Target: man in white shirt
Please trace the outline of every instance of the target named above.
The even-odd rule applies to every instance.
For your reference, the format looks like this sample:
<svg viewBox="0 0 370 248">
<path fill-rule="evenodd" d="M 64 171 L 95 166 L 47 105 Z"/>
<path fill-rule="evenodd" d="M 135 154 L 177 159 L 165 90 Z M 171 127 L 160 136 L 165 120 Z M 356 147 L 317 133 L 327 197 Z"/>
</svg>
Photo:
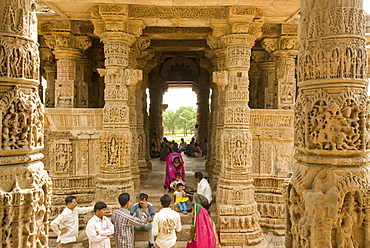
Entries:
<svg viewBox="0 0 370 248">
<path fill-rule="evenodd" d="M 111 221 L 105 215 L 107 209 L 107 205 L 103 202 L 97 202 L 94 207 L 95 214 L 88 222 L 86 226 L 86 233 L 89 239 L 89 248 L 111 248 L 110 241 L 110 237 L 114 232 L 114 227 Z"/>
<path fill-rule="evenodd" d="M 212 200 L 212 193 L 211 188 L 208 182 L 204 177 L 203 179 L 203 174 L 200 172 L 195 172 L 194 176 L 196 181 L 198 184 L 197 188 L 197 192 L 193 194 L 193 204 L 201 204 L 204 208 L 208 209 L 210 207 Z"/>
<path fill-rule="evenodd" d="M 182 228 L 181 223 L 181 219 L 179 213 L 171 209 L 170 206 L 172 200 L 171 196 L 167 195 L 163 195 L 160 200 L 163 207 L 154 217 L 153 222 L 152 228 L 152 232 L 153 236 L 156 236 L 155 247 L 158 248 L 177 248 L 176 240 L 177 240 L 176 232 L 180 232 Z"/>
<path fill-rule="evenodd" d="M 87 213 L 93 211 L 93 207 L 77 207 L 77 202 L 75 196 L 68 196 L 65 200 L 67 206 L 59 216 L 51 222 L 50 226 L 53 231 L 58 235 L 57 242 L 59 248 L 72 248 L 74 244 L 79 243 L 83 243 L 84 247 L 88 247 L 88 239 L 85 231 L 83 230 L 79 232 L 79 222 L 78 215 Z"/>
</svg>

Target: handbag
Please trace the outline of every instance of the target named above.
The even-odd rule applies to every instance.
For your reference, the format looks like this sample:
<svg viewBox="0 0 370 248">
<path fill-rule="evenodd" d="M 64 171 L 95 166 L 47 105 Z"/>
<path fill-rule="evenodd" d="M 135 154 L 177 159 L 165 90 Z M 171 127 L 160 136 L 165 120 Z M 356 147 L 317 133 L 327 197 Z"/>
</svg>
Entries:
<svg viewBox="0 0 370 248">
<path fill-rule="evenodd" d="M 186 246 L 186 248 L 197 248 L 197 246 L 196 241 L 190 241 L 192 242 L 188 242 Z"/>
</svg>

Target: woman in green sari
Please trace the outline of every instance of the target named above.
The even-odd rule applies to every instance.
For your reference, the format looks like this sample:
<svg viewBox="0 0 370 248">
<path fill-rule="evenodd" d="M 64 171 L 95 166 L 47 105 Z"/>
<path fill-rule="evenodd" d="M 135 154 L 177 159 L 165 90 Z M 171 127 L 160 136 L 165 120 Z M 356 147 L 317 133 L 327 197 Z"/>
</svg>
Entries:
<svg viewBox="0 0 370 248">
<path fill-rule="evenodd" d="M 207 210 L 199 204 L 195 204 L 193 207 L 193 212 L 194 214 L 192 222 L 192 226 L 190 232 L 190 238 L 188 242 L 187 248 L 211 248 L 220 247 L 218 236 L 216 230 L 215 225 L 209 214 Z"/>
</svg>

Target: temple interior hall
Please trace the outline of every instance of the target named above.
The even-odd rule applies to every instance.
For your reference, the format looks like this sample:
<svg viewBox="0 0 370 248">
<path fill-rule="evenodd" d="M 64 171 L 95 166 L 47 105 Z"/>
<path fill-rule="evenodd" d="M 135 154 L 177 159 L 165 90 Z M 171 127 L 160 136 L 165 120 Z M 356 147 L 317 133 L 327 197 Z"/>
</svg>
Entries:
<svg viewBox="0 0 370 248">
<path fill-rule="evenodd" d="M 147 193 L 156 210 L 160 209 L 159 198 L 166 193 L 163 187 L 166 162 L 150 156 L 151 144 L 160 144 L 165 136 L 163 114 L 167 107 L 163 100 L 164 95 L 170 88 L 189 88 L 196 94 L 197 141 L 202 148 L 208 140 L 207 157 L 184 157 L 187 184 L 196 189 L 194 172 L 201 171 L 208 178 L 212 191 L 212 203 L 209 209 L 223 247 L 240 248 L 370 247 L 370 125 L 368 87 L 370 75 L 370 17 L 367 0 L 274 0 L 121 0 L 1 0 L 0 10 L 0 247 L 57 248 L 56 237 L 49 224 L 65 209 L 65 198 L 70 195 L 77 196 L 79 206 L 91 206 L 99 200 L 109 205 L 108 217 L 119 206 L 117 198 L 121 193 L 129 193 L 134 201 L 140 192 Z M 179 248 L 186 247 L 191 223 L 191 215 L 181 215 L 183 230 L 177 234 Z M 135 248 L 148 247 L 147 231 L 135 231 Z M 84 228 L 92 213 L 79 217 L 80 229 Z"/>
</svg>

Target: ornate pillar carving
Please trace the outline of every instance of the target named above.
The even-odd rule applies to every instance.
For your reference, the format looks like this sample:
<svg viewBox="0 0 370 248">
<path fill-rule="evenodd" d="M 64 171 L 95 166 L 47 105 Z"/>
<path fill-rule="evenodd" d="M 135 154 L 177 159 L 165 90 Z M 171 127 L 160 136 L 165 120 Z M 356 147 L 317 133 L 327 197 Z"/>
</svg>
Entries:
<svg viewBox="0 0 370 248">
<path fill-rule="evenodd" d="M 146 98 L 147 99 L 146 91 L 148 84 L 148 78 L 150 70 L 156 66 L 156 62 L 152 59 L 154 56 L 154 50 L 148 48 L 150 44 L 150 39 L 144 36 L 140 36 L 136 44 L 139 52 L 136 61 L 137 67 L 143 71 L 143 80 L 137 85 L 136 100 L 137 122 L 138 144 L 138 165 L 141 179 L 147 179 L 149 171 L 152 167 L 151 160 L 150 162 L 149 144 L 148 119 L 147 106 Z"/>
<path fill-rule="evenodd" d="M 199 145 L 203 150 L 204 144 L 204 139 L 207 139 L 208 130 L 208 126 L 209 104 L 209 78 L 208 76 L 200 75 L 198 78 L 199 84 L 196 91 L 197 95 L 197 103 L 198 107 L 197 116 L 197 123 L 199 126 Z"/>
<path fill-rule="evenodd" d="M 99 73 L 105 77 L 105 105 L 103 111 L 103 131 L 100 138 L 101 145 L 102 159 L 96 193 L 97 198 L 110 203 L 116 204 L 116 198 L 120 193 L 125 192 L 132 194 L 134 193 L 134 182 L 133 173 L 136 169 L 132 162 L 132 156 L 138 156 L 131 151 L 133 136 L 130 127 L 131 121 L 136 122 L 136 113 L 130 108 L 129 99 L 129 94 L 133 92 L 134 87 L 142 78 L 142 73 L 140 70 L 128 69 L 130 48 L 142 31 L 143 25 L 142 21 L 134 21 L 128 20 L 128 5 L 118 5 L 103 4 L 92 9 L 92 21 L 94 25 L 94 31 L 100 37 L 104 44 L 105 62 L 105 69 L 98 69 Z"/>
<path fill-rule="evenodd" d="M 249 73 L 249 78 L 250 82 L 249 87 L 250 94 L 249 107 L 252 108 L 263 108 L 265 88 L 264 86 L 265 82 L 261 75 L 262 74 L 260 64 L 265 61 L 266 53 L 267 52 L 261 51 L 252 51 L 251 62 Z"/>
<path fill-rule="evenodd" d="M 251 170 L 252 144 L 252 136 L 250 130 L 250 110 L 248 106 L 249 96 L 249 78 L 248 73 L 250 66 L 251 49 L 257 37 L 261 35 L 260 29 L 263 24 L 264 14 L 257 8 L 242 6 L 230 7 L 228 25 L 224 33 L 220 35 L 216 46 L 210 44 L 217 49 L 221 49 L 225 59 L 223 65 L 218 67 L 221 71 L 214 73 L 214 80 L 225 93 L 223 120 L 224 124 L 220 140 L 221 166 L 217 189 L 217 212 L 219 217 L 220 237 L 222 244 L 229 247 L 266 247 L 263 237 L 262 230 L 259 225 L 259 214 L 254 196 L 254 190 Z"/>
<path fill-rule="evenodd" d="M 45 41 L 50 48 L 54 50 L 53 52 L 57 61 L 57 75 L 55 91 L 55 107 L 60 108 L 70 108 L 77 107 L 78 105 L 76 97 L 77 92 L 75 92 L 78 69 L 77 66 L 77 60 L 82 58 L 83 52 L 91 46 L 91 41 L 87 36 L 81 35 L 76 35 L 71 31 L 73 28 L 73 24 L 69 21 L 59 20 L 53 22 L 43 23 L 41 28 L 44 34 Z"/>
<path fill-rule="evenodd" d="M 92 107 L 89 103 L 89 101 L 92 96 L 88 94 L 92 91 L 89 89 L 92 82 L 91 82 L 93 71 L 93 67 L 95 62 L 93 60 L 86 58 L 82 59 L 77 60 L 76 67 L 77 65 L 77 70 L 75 86 L 77 90 L 75 93 L 75 97 L 76 101 L 75 103 L 75 107 L 80 108 L 85 108 Z"/>
<path fill-rule="evenodd" d="M 131 168 L 133 176 L 133 180 L 135 188 L 140 188 L 140 173 L 139 169 L 138 160 L 139 135 L 137 130 L 138 122 L 138 114 L 141 114 L 136 109 L 137 98 L 136 91 L 136 83 L 128 87 L 128 104 L 130 116 L 130 130 L 132 135 L 132 139 L 131 144 L 136 144 L 130 146 L 131 152 Z M 133 79 L 137 82 L 142 80 L 142 70 L 127 69 L 126 71 L 131 70 L 132 72 L 131 77 L 135 77 L 137 79 Z"/>
<path fill-rule="evenodd" d="M 272 56 L 276 57 L 275 64 L 276 73 L 275 90 L 276 88 L 275 108 L 280 109 L 293 109 L 294 107 L 296 96 L 296 75 L 295 70 L 296 64 L 295 59 L 298 54 L 297 36 L 281 35 L 277 42 L 277 51 L 272 52 Z"/>
<path fill-rule="evenodd" d="M 295 136 L 296 162 L 293 169 L 293 175 L 287 183 L 286 193 L 287 209 L 286 247 L 370 247 L 369 206 L 370 193 L 369 160 L 370 142 L 367 85 L 367 60 L 365 42 L 365 17 L 361 1 L 324 1 L 302 0 L 299 39 L 300 46 L 298 58 L 298 85 L 299 89 L 295 114 Z"/>
<path fill-rule="evenodd" d="M 263 84 L 261 84 L 260 92 L 263 92 L 260 96 L 261 101 L 259 103 L 259 107 L 267 109 L 272 109 L 276 108 L 277 104 L 277 99 L 278 95 L 277 90 L 275 83 L 276 79 L 276 64 L 275 62 L 276 58 L 272 54 L 276 49 L 278 38 L 266 38 L 262 40 L 261 45 L 269 54 L 268 58 L 263 61 L 260 66 L 262 71 L 262 80 Z"/>
<path fill-rule="evenodd" d="M 152 77 L 149 85 L 150 103 L 149 113 L 150 125 L 150 136 L 151 142 L 158 139 L 161 140 L 163 135 L 162 118 L 162 109 L 163 95 L 166 89 L 163 89 L 163 85 L 161 88 L 161 80 L 163 80 L 159 77 Z"/>
<path fill-rule="evenodd" d="M 40 42 L 40 49 L 39 47 L 40 55 L 40 64 L 44 72 L 43 76 L 47 82 L 47 84 L 45 92 L 45 98 L 44 103 L 46 107 L 55 107 L 55 88 L 56 70 L 57 72 L 56 66 L 55 59 L 51 49 L 45 44 L 45 40 L 41 35 Z"/>
<path fill-rule="evenodd" d="M 0 6 L 0 12 L 3 16 L 0 20 L 0 126 L 1 133 L 0 144 L 0 214 L 2 218 L 2 224 L 0 228 L 0 242 L 2 247 L 48 247 L 48 219 L 50 214 L 51 194 L 51 181 L 41 161 L 43 157 L 42 150 L 44 146 L 44 110 L 38 94 L 39 78 L 39 56 L 37 38 L 37 22 L 35 10 L 35 1 L 31 0 L 23 1 L 5 1 Z"/>
<path fill-rule="evenodd" d="M 273 109 L 275 106 L 275 99 L 277 95 L 275 84 L 275 62 L 271 61 L 266 61 L 268 62 L 262 62 L 260 65 L 262 77 L 263 82 L 260 87 L 260 97 L 261 101 L 259 101 L 259 104 L 260 108 L 269 109 Z"/>
</svg>

